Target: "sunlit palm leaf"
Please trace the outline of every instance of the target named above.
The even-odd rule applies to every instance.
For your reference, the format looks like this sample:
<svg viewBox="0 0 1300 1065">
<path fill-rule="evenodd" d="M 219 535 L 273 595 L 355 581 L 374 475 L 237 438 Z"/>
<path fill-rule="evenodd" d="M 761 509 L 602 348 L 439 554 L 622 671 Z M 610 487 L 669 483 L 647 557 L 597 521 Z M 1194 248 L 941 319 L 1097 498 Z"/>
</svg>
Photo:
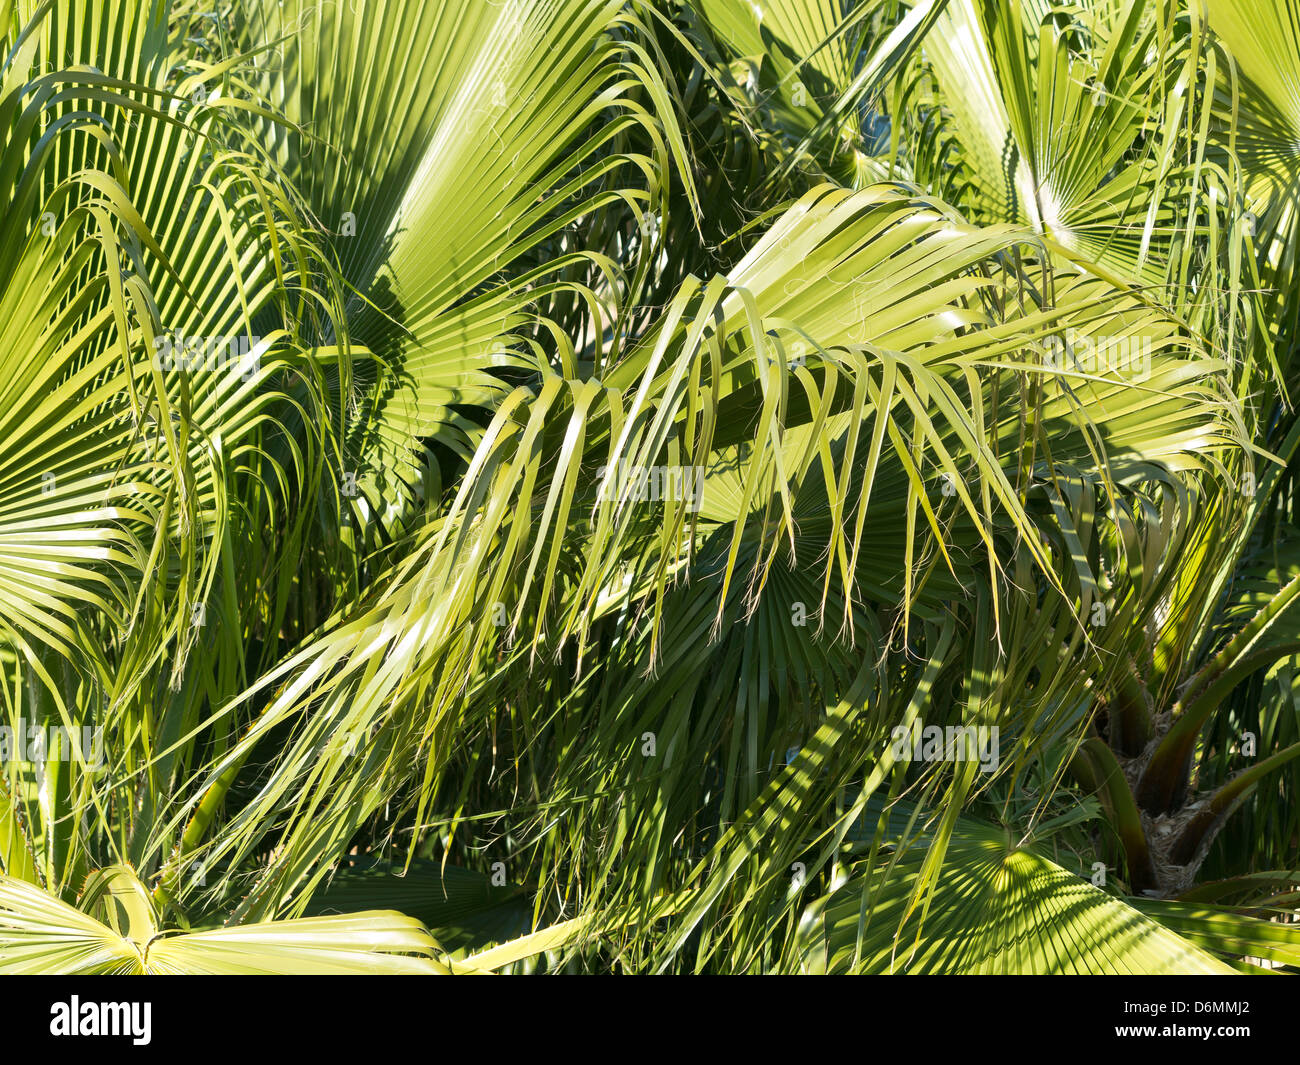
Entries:
<svg viewBox="0 0 1300 1065">
<path fill-rule="evenodd" d="M 396 974 L 433 974 L 450 972 L 437 958 L 438 947 L 419 922 L 396 913 L 375 911 L 339 917 L 324 917 L 194 932 L 163 932 L 153 927 L 132 929 L 133 938 L 28 884 L 0 875 L 0 971 L 9 975 L 61 974 L 68 975 L 117 974 L 121 975 Z"/>
<path fill-rule="evenodd" d="M 943 866 L 924 911 L 911 909 L 925 850 L 919 843 L 878 872 L 864 866 L 806 914 L 800 931 L 804 941 L 803 966 L 817 972 L 1058 975 L 1225 974 L 1234 971 L 1173 932 L 1016 842 L 1007 831 L 962 822 L 948 843 Z"/>
</svg>

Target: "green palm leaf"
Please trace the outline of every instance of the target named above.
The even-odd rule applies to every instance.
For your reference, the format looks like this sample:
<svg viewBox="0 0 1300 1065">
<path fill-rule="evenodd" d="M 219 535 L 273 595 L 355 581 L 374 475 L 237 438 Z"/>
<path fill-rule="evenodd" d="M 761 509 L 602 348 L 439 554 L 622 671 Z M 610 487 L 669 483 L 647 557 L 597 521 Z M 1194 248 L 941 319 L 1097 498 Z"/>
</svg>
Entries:
<svg viewBox="0 0 1300 1065">
<path fill-rule="evenodd" d="M 191 932 L 164 932 L 154 926 L 151 912 L 138 912 L 135 922 L 121 931 L 23 882 L 0 875 L 0 972 L 12 975 L 51 973 L 79 975 L 138 975 L 372 974 L 381 975 L 449 973 L 437 959 L 438 947 L 419 922 L 392 912 L 372 911 L 348 916 L 312 918 Z M 138 897 L 147 908 L 148 896 L 137 883 Z M 134 879 L 125 869 L 118 876 Z"/>
<path fill-rule="evenodd" d="M 815 972 L 1059 975 L 1226 974 L 1234 970 L 1139 912 L 1021 845 L 1006 831 L 961 820 L 943 854 L 943 866 L 923 906 L 917 910 L 916 893 L 927 854 L 921 845 L 912 845 L 882 868 L 864 865 L 851 870 L 843 884 L 809 908 L 801 922 L 802 967 Z"/>
</svg>

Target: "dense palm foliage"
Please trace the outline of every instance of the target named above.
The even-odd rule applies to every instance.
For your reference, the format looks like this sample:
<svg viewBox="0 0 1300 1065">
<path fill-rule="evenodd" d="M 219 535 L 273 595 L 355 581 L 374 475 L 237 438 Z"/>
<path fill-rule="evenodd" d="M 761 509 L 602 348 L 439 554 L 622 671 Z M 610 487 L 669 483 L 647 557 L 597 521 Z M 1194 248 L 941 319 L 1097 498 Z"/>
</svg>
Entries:
<svg viewBox="0 0 1300 1065">
<path fill-rule="evenodd" d="M 1300 457 L 1300 0 L 319 0 L 0 0 L 0 953 L 6 972 L 1216 972 L 1300 966 Z M 920 742 L 936 726 L 995 741 L 983 760 Z"/>
</svg>

